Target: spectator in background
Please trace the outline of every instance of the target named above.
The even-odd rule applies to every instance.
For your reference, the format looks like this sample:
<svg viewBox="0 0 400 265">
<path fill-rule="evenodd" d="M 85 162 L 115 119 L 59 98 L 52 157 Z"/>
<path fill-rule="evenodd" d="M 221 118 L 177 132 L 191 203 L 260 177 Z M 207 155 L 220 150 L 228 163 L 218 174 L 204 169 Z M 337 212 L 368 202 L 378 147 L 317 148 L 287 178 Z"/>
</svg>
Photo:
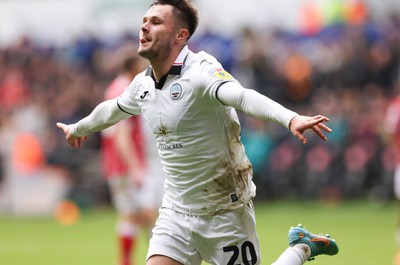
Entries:
<svg viewBox="0 0 400 265">
<path fill-rule="evenodd" d="M 154 138 L 147 124 L 143 123 L 141 116 L 134 116 L 105 130 L 101 133 L 103 171 L 108 183 L 113 203 L 117 211 L 119 218 L 116 228 L 120 259 L 120 265 L 128 265 L 135 264 L 134 259 L 136 240 L 139 228 L 145 228 L 149 234 L 156 218 L 156 211 L 162 202 L 164 174 Z M 136 51 L 122 49 L 118 59 L 120 66 L 119 73 L 106 90 L 105 99 L 112 99 L 118 97 L 130 83 L 134 76 L 142 70 L 144 66 L 142 59 L 136 55 Z"/>
</svg>

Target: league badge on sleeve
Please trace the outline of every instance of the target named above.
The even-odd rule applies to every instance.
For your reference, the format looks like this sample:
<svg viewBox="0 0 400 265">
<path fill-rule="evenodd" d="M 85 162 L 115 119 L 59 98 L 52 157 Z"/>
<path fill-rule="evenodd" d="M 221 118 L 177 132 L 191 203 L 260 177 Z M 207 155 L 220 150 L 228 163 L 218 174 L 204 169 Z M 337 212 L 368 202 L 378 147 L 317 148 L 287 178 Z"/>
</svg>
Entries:
<svg viewBox="0 0 400 265">
<path fill-rule="evenodd" d="M 232 78 L 232 77 L 228 72 L 221 68 L 218 68 L 214 69 L 208 72 L 211 74 L 220 79 L 227 80 L 233 79 Z"/>
</svg>

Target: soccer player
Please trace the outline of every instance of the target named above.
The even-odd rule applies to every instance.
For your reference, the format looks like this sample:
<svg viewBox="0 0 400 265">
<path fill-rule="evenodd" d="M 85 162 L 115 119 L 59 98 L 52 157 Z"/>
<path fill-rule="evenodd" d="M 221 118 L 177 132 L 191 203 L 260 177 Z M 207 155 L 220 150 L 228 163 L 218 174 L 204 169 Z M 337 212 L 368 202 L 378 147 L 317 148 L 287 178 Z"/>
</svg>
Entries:
<svg viewBox="0 0 400 265">
<path fill-rule="evenodd" d="M 198 12 L 188 0 L 155 0 L 144 16 L 140 32 L 139 55 L 149 60 L 151 66 L 136 77 L 119 98 L 100 103 L 91 114 L 74 124 L 56 123 L 65 133 L 68 144 L 79 148 L 88 135 L 101 130 L 131 116 L 143 115 L 154 133 L 166 175 L 164 199 L 148 246 L 147 265 L 159 265 L 200 264 L 203 260 L 211 264 L 260 264 L 261 258 L 252 199 L 255 195 L 255 186 L 252 180 L 252 168 L 240 140 L 240 123 L 235 109 L 264 120 L 272 120 L 288 128 L 292 134 L 305 144 L 308 140 L 304 134 L 305 130 L 312 130 L 323 140 L 327 140 L 323 131 L 332 131 L 324 124 L 330 120 L 321 114 L 312 117 L 299 115 L 253 90 L 242 87 L 222 66 L 215 58 L 204 52 L 194 53 L 189 50 L 187 43 L 198 25 Z M 299 226 L 289 230 L 289 246 L 274 264 L 302 264 L 320 254 L 335 255 L 339 250 L 334 240 L 324 236 L 316 236 Z"/>
<path fill-rule="evenodd" d="M 163 184 L 165 177 L 153 134 L 141 116 L 133 116 L 102 131 L 101 135 L 102 145 L 102 158 L 103 172 L 107 180 L 112 200 L 118 215 L 116 230 L 118 240 L 119 260 L 119 265 L 129 265 L 134 264 L 136 238 L 141 227 L 150 233 L 155 221 L 157 211 L 161 204 L 163 193 Z M 106 90 L 105 100 L 113 99 L 119 96 L 129 84 L 133 78 L 144 68 L 143 59 L 130 49 L 123 48 L 117 53 L 119 73 Z"/>
</svg>

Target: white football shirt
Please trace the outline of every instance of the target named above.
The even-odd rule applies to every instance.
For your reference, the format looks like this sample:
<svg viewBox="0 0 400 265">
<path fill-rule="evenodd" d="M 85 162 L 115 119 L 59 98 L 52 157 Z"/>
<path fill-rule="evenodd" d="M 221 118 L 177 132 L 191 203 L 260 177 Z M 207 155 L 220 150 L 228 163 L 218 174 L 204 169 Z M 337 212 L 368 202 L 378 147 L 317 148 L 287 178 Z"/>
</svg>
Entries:
<svg viewBox="0 0 400 265">
<path fill-rule="evenodd" d="M 184 213 L 199 215 L 214 214 L 238 208 L 248 203 L 255 195 L 255 186 L 252 181 L 252 166 L 245 154 L 244 148 L 240 140 L 240 126 L 237 114 L 235 109 L 224 105 L 217 99 L 216 94 L 218 87 L 225 82 L 238 82 L 224 70 L 221 65 L 215 58 L 204 52 L 196 54 L 192 52 L 185 46 L 167 75 L 162 78 L 158 83 L 154 81 L 151 68 L 137 76 L 117 101 L 121 110 L 132 115 L 144 114 L 157 140 L 158 148 L 166 173 L 164 205 Z"/>
</svg>

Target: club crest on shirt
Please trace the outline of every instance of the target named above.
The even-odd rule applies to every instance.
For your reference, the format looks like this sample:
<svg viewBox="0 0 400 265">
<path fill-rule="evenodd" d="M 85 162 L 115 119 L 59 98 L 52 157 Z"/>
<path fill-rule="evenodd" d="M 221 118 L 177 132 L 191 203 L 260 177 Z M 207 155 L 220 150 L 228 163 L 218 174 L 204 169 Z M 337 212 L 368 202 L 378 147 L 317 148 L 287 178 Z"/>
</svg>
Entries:
<svg viewBox="0 0 400 265">
<path fill-rule="evenodd" d="M 208 72 L 211 74 L 220 79 L 227 80 L 233 79 L 232 78 L 232 77 L 228 72 L 221 68 L 218 68 L 214 69 Z"/>
<path fill-rule="evenodd" d="M 173 100 L 178 100 L 182 95 L 182 88 L 180 84 L 176 83 L 173 85 L 172 86 L 170 90 L 170 95 Z"/>
</svg>

